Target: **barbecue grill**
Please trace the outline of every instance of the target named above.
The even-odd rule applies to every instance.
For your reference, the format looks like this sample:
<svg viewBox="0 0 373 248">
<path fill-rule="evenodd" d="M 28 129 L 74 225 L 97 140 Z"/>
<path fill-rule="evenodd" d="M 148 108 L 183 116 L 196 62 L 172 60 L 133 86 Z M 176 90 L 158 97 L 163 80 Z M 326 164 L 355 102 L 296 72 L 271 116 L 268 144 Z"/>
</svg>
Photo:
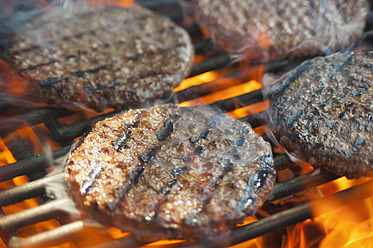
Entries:
<svg viewBox="0 0 373 248">
<path fill-rule="evenodd" d="M 68 206 L 70 200 L 57 189 L 49 186 L 63 181 L 63 175 L 55 169 L 56 165 L 60 165 L 74 142 L 82 135 L 91 128 L 94 123 L 116 113 L 113 109 L 102 113 L 87 113 L 83 111 L 73 111 L 62 108 L 46 106 L 39 108 L 22 107 L 4 99 L 0 99 L 0 116 L 2 120 L 0 126 L 0 160 L 8 153 L 10 159 L 0 162 L 0 177 L 0 236 L 7 247 L 44 247 L 69 243 L 79 247 L 79 241 L 86 224 L 62 206 Z M 197 23 L 186 26 L 193 39 L 196 53 L 196 60 L 190 78 L 185 81 L 202 80 L 197 85 L 180 88 L 171 96 L 164 96 L 165 101 L 194 104 L 198 99 L 238 86 L 255 78 L 255 74 L 264 67 L 267 72 L 275 73 L 293 68 L 303 60 L 299 59 L 289 59 L 271 62 L 265 65 L 253 62 L 245 67 L 250 68 L 249 73 L 242 73 L 242 64 L 238 63 L 233 56 L 215 49 L 212 42 L 201 35 Z M 312 210 L 314 206 L 336 198 L 345 204 L 372 196 L 373 180 L 315 201 L 311 201 L 264 217 L 259 215 L 259 219 L 235 228 L 229 235 L 228 245 L 234 245 L 269 233 L 306 220 L 315 217 Z M 267 107 L 260 88 L 249 92 L 240 92 L 236 96 L 206 102 L 250 124 L 257 130 L 265 123 L 267 110 L 260 109 L 246 116 L 235 116 L 234 111 L 240 108 L 252 109 L 258 104 Z M 267 203 L 275 201 L 310 188 L 330 182 L 339 177 L 327 172 L 317 170 L 277 183 Z M 140 4 L 170 18 L 180 25 L 184 25 L 185 13 L 177 0 L 137 0 Z M 122 247 L 137 247 L 143 245 L 130 234 L 115 240 L 115 237 L 108 246 L 109 240 L 96 244 L 92 244 L 93 247 L 115 246 Z M 274 153 L 276 171 L 281 171 L 298 166 L 290 161 L 287 155 Z M 190 243 L 186 241 L 171 243 L 166 247 L 217 247 L 216 243 Z M 17 213 L 6 214 L 10 207 L 17 208 L 18 204 L 26 201 L 34 198 L 37 205 L 19 209 Z M 372 18 L 372 11 L 363 38 L 366 43 L 373 42 Z M 20 230 L 35 225 L 39 227 L 53 222 L 54 228 L 35 228 L 26 235 L 19 235 Z M 25 135 L 24 129 L 34 133 L 45 133 L 37 136 L 38 144 L 30 144 L 29 136 Z M 40 149 L 45 142 L 52 144 L 52 151 L 43 153 Z M 202 78 L 211 74 L 215 75 L 216 79 L 203 82 Z M 8 67 L 2 61 L 1 68 L 3 76 Z M 27 178 L 27 182 L 14 184 L 14 180 Z M 324 208 L 325 212 L 333 210 L 330 208 Z M 264 138 L 270 141 L 269 137 L 264 134 Z M 82 235 L 87 239 L 90 237 Z"/>
</svg>

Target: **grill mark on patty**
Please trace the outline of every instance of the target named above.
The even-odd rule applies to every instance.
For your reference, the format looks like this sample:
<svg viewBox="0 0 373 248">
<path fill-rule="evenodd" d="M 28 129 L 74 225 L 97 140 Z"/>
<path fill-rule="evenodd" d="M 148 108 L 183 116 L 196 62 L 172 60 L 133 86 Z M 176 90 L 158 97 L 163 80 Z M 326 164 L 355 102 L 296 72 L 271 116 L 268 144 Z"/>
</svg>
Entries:
<svg viewBox="0 0 373 248">
<path fill-rule="evenodd" d="M 30 52 L 37 49 L 42 48 L 49 45 L 58 45 L 70 40 L 74 38 L 80 38 L 84 36 L 85 35 L 90 35 L 94 36 L 98 31 L 110 32 L 113 30 L 112 28 L 125 23 L 138 22 L 139 19 L 143 21 L 147 20 L 139 17 L 138 19 L 134 19 L 126 20 L 119 24 L 118 23 L 104 26 L 102 26 L 94 30 L 90 30 L 84 31 L 70 35 L 63 36 L 59 38 L 61 40 L 53 41 L 46 41 L 40 44 L 35 45 L 21 49 L 17 50 L 10 54 L 14 55 L 18 55 L 24 53 Z M 128 39 L 129 40 L 135 39 L 137 35 L 133 35 L 135 36 L 129 36 Z M 161 32 L 165 30 L 166 29 L 162 28 L 160 29 L 153 32 Z M 176 28 L 172 26 L 171 26 L 167 30 L 172 30 Z M 103 46 L 107 48 L 111 46 Z M 146 16 L 144 15 L 145 16 L 140 16 L 142 17 Z"/>
<path fill-rule="evenodd" d="M 27 71 L 34 70 L 41 67 L 52 64 L 57 62 L 57 60 L 55 59 L 51 59 L 50 61 L 45 63 L 34 65 L 32 65 L 24 69 L 18 70 L 18 73 L 23 73 Z"/>
<path fill-rule="evenodd" d="M 164 127 L 160 129 L 161 130 L 157 133 L 157 137 L 159 141 L 163 141 L 167 139 L 171 134 L 173 132 L 174 128 L 172 120 L 167 120 L 164 125 Z"/>
<path fill-rule="evenodd" d="M 80 188 L 80 192 L 82 195 L 86 195 L 93 186 L 95 185 L 96 181 L 100 176 L 104 169 L 104 168 L 102 165 L 101 161 L 97 160 L 93 168 L 88 175 L 89 179 L 84 181 Z"/>
<path fill-rule="evenodd" d="M 83 71 L 75 71 L 71 73 L 71 74 L 75 76 L 82 77 L 86 75 L 88 73 L 97 73 L 102 70 L 106 70 L 110 68 L 110 66 L 108 65 L 103 65 L 101 66 L 100 66 L 96 68 Z"/>
<path fill-rule="evenodd" d="M 142 162 L 147 163 L 151 162 L 152 159 L 155 155 L 157 151 L 157 149 L 155 148 L 151 148 L 150 150 L 142 154 L 141 154 L 140 158 Z"/>
<path fill-rule="evenodd" d="M 277 86 L 275 86 L 276 88 L 273 93 L 273 99 L 276 100 L 284 94 L 286 90 L 290 85 L 290 84 L 296 80 L 305 72 L 311 68 L 313 64 L 311 61 L 307 60 L 307 61 L 303 63 L 299 66 L 292 72 Z"/>
<path fill-rule="evenodd" d="M 118 152 L 123 149 L 127 147 L 127 143 L 133 133 L 130 129 L 135 128 L 137 128 L 140 124 L 141 117 L 142 117 L 148 112 L 144 111 L 142 111 L 136 116 L 135 121 L 135 122 L 131 124 L 125 124 L 125 134 L 119 134 L 117 139 L 116 141 L 112 141 L 112 145 L 113 145 L 116 152 Z"/>
<path fill-rule="evenodd" d="M 57 83 L 63 79 L 56 77 L 49 77 L 49 78 L 45 80 L 41 80 L 39 81 L 39 85 L 42 87 L 46 87 L 51 86 Z"/>
<path fill-rule="evenodd" d="M 200 140 L 202 139 L 206 139 L 210 131 L 208 129 L 206 130 L 201 134 L 199 136 L 191 137 L 189 138 L 190 142 L 195 143 L 196 143 Z"/>
<path fill-rule="evenodd" d="M 245 191 L 246 195 L 240 199 L 240 202 L 237 207 L 237 212 L 244 211 L 245 211 L 249 208 L 251 204 L 257 200 L 257 193 L 263 186 L 267 185 L 267 181 L 272 179 L 271 178 L 275 176 L 275 173 L 271 167 L 273 163 L 273 159 L 271 155 L 267 155 L 262 157 L 260 170 L 255 174 L 251 177 L 249 179 L 247 183 L 248 186 Z"/>
<path fill-rule="evenodd" d="M 141 175 L 144 173 L 145 169 L 144 167 L 137 167 L 130 173 L 128 173 L 127 178 L 123 186 L 119 187 L 115 190 L 115 201 L 113 202 L 108 203 L 107 206 L 108 210 L 112 212 L 116 210 L 118 207 L 118 202 L 124 199 L 126 195 L 139 180 Z"/>
</svg>

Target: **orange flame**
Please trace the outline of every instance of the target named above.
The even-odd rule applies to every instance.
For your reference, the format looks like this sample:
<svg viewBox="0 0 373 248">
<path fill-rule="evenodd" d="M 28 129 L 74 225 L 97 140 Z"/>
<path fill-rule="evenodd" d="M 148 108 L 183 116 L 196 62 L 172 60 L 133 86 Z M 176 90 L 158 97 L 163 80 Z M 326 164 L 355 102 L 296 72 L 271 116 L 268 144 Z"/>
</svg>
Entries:
<svg viewBox="0 0 373 248">
<path fill-rule="evenodd" d="M 135 1 L 133 0 L 89 0 L 88 3 L 92 5 L 105 4 L 109 4 L 124 8 L 127 7 L 133 6 L 135 3 Z"/>
<path fill-rule="evenodd" d="M 180 103 L 179 106 L 181 107 L 198 106 L 202 104 L 200 103 L 206 104 L 210 104 L 217 101 L 232 98 L 236 96 L 254 91 L 261 88 L 261 84 L 256 81 L 252 80 L 251 81 L 238 85 L 233 86 L 229 88 L 207 95 L 197 99 L 184 102 Z"/>
</svg>

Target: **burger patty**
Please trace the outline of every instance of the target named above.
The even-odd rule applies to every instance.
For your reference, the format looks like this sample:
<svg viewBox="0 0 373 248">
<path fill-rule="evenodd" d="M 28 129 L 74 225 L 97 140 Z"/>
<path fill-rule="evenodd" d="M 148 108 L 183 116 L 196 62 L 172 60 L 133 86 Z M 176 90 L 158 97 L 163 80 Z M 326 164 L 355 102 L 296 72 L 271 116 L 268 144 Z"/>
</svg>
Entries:
<svg viewBox="0 0 373 248">
<path fill-rule="evenodd" d="M 205 107 L 181 108 L 167 104 L 154 106 L 148 109 L 132 109 L 97 123 L 86 137 L 82 139 L 68 157 L 65 178 L 68 186 L 68 190 L 78 207 L 100 222 L 126 230 L 141 238 L 160 238 L 197 239 L 214 236 L 224 233 L 236 224 L 242 222 L 244 218 L 255 213 L 262 204 L 273 187 L 275 179 L 271 146 L 252 130 L 250 125 L 217 113 Z"/>
<path fill-rule="evenodd" d="M 9 50 L 11 64 L 19 74 L 31 82 L 30 89 L 49 103 L 63 105 L 69 105 L 73 103 L 82 104 L 100 111 L 108 107 L 121 108 L 131 106 L 139 106 L 151 100 L 172 92 L 173 88 L 179 84 L 190 72 L 194 53 L 190 38 L 186 31 L 171 21 L 149 10 L 136 6 L 125 8 L 98 5 L 94 6 L 73 4 L 69 4 L 67 9 L 56 8 L 39 16 L 32 22 L 27 24 L 27 31 L 16 35 Z"/>
<path fill-rule="evenodd" d="M 231 51 L 238 51 L 246 53 L 251 59 L 266 58 L 283 58 L 289 56 L 310 56 L 329 51 L 334 51 L 345 48 L 358 39 L 362 33 L 369 10 L 368 2 L 364 0 L 352 0 L 340 1 L 336 0 L 324 1 L 308 1 L 298 0 L 294 1 L 284 0 L 265 0 L 261 1 L 249 0 L 193 0 L 193 7 L 195 15 L 204 33 L 216 40 L 217 43 Z"/>
<path fill-rule="evenodd" d="M 357 178 L 361 176 L 373 176 L 373 66 L 373 52 L 352 52 L 338 53 L 325 57 L 319 57 L 305 62 L 295 69 L 283 79 L 281 83 L 275 86 L 271 99 L 272 118 L 277 130 L 276 135 L 280 143 L 288 150 L 299 154 L 314 166 L 325 168 L 339 175 L 344 175 L 350 178 Z"/>
</svg>

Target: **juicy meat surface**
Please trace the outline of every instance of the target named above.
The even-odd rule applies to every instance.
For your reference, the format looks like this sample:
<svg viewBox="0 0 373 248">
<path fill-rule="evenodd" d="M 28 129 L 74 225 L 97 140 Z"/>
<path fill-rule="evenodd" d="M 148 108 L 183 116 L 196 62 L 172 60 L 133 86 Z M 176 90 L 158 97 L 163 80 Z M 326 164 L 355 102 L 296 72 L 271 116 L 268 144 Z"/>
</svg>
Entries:
<svg viewBox="0 0 373 248">
<path fill-rule="evenodd" d="M 250 0 L 193 0 L 193 8 L 197 20 L 202 27 L 203 32 L 214 39 L 217 43 L 231 51 L 238 51 L 244 53 L 251 59 L 266 58 L 282 58 L 290 56 L 311 56 L 326 52 L 339 50 L 347 47 L 358 39 L 362 33 L 369 10 L 368 2 L 364 0 L 348 0 L 344 1 L 332 0 L 328 1 L 278 0 L 264 0 L 260 1 Z"/>
<path fill-rule="evenodd" d="M 134 6 L 126 8 L 98 5 L 94 6 L 70 3 L 67 9 L 56 8 L 42 14 L 26 25 L 26 30 L 16 35 L 9 50 L 9 56 L 12 66 L 17 72 L 31 83 L 30 90 L 34 90 L 35 95 L 45 100 L 49 103 L 69 106 L 74 102 L 76 107 L 82 104 L 91 108 L 101 111 L 108 107 L 121 108 L 131 106 L 138 106 L 169 93 L 190 73 L 194 51 L 188 33 L 170 20 L 139 6 Z"/>
<path fill-rule="evenodd" d="M 141 238 L 161 238 L 198 239 L 223 234 L 236 224 L 242 222 L 244 218 L 255 213 L 262 204 L 273 187 L 275 179 L 271 146 L 252 130 L 249 124 L 235 120 L 204 107 L 180 108 L 169 104 L 154 106 L 148 109 L 133 109 L 97 123 L 86 137 L 82 139 L 68 157 L 65 176 L 68 186 L 68 190 L 78 207 L 100 222 L 129 231 Z"/>
<path fill-rule="evenodd" d="M 319 57 L 305 62 L 292 71 L 275 87 L 271 97 L 271 115 L 276 128 L 276 135 L 281 144 L 287 149 L 300 155 L 314 166 L 321 167 L 340 175 L 344 175 L 350 178 L 373 175 L 373 66 L 373 52 L 352 52 L 338 53 L 325 57 Z"/>
</svg>

